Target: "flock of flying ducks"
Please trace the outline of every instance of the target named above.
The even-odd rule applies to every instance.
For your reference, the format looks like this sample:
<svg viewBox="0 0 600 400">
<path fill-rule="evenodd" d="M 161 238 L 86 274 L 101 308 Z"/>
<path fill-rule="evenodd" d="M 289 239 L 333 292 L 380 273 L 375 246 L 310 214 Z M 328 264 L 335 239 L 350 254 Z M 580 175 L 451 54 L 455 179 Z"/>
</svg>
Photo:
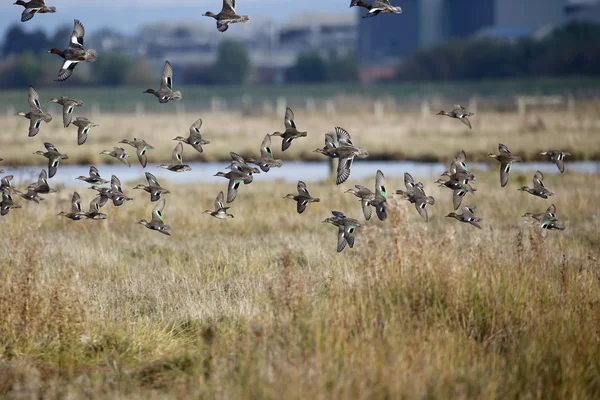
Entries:
<svg viewBox="0 0 600 400">
<path fill-rule="evenodd" d="M 271 137 L 282 137 L 281 152 L 288 150 L 296 139 L 307 137 L 307 132 L 298 130 L 293 112 L 288 106 L 284 118 L 284 131 L 267 134 L 260 145 L 259 158 L 243 157 L 232 151 L 229 172 L 219 172 L 215 175 L 228 180 L 227 197 L 221 192 L 217 195 L 213 209 L 203 212 L 219 219 L 230 219 L 234 216 L 228 213 L 230 203 L 234 201 L 242 184 L 253 183 L 254 175 L 283 166 L 283 161 L 274 158 L 271 146 Z M 110 201 L 118 207 L 133 199 L 125 195 L 120 180 L 113 174 L 109 187 L 101 186 L 110 182 L 101 177 L 96 167 L 90 166 L 89 175 L 76 178 L 91 185 L 90 189 L 95 190 L 98 195 L 90 202 L 89 211 L 82 211 L 80 193 L 73 193 L 70 211 L 57 214 L 75 221 L 85 219 L 100 220 L 108 218 L 100 209 Z M 39 195 L 56 192 L 47 181 L 56 175 L 61 160 L 68 159 L 68 155 L 60 152 L 52 143 L 45 142 L 45 150 L 34 153 L 48 158 L 48 171 L 42 170 L 37 181 L 28 186 L 23 193 L 11 185 L 12 175 L 1 178 L 2 201 L 0 205 L 0 213 L 3 217 L 12 209 L 22 207 L 13 201 L 12 194 L 37 203 L 44 199 Z M 461 213 L 451 212 L 445 216 L 481 228 L 482 218 L 475 216 L 475 205 L 460 206 L 464 197 L 476 191 L 471 185 L 476 176 L 467 168 L 465 151 L 461 151 L 452 161 L 448 170 L 443 173 L 448 179 L 439 179 L 436 183 L 453 191 L 453 210 L 461 209 Z M 349 178 L 354 160 L 368 157 L 368 150 L 354 144 L 348 131 L 336 126 L 335 132 L 325 134 L 325 146 L 314 151 L 338 160 L 336 184 L 341 185 Z M 49 52 L 60 56 L 65 60 L 55 80 L 64 82 L 71 76 L 76 65 L 83 61 L 94 62 L 97 58 L 96 50 L 84 48 L 85 29 L 79 20 L 74 20 L 74 27 L 68 47 L 64 51 L 54 48 Z M 387 220 L 387 193 L 384 174 L 378 169 L 375 179 L 375 191 L 360 185 L 346 191 L 359 199 L 365 220 L 370 220 L 373 207 L 380 221 Z M 158 202 L 152 211 L 151 221 L 141 220 L 136 223 L 170 236 L 173 228 L 164 222 L 163 212 L 166 202 L 160 196 L 169 193 L 151 172 L 145 172 L 147 185 L 140 184 L 133 188 L 150 193 L 150 202 Z M 203 146 L 211 143 L 201 135 L 202 120 L 198 119 L 190 127 L 188 137 L 178 136 L 172 140 L 179 141 L 173 150 L 171 162 L 158 166 L 177 173 L 191 171 L 191 167 L 183 163 L 183 144 L 187 144 L 198 152 L 203 152 Z M 77 144 L 84 145 L 91 129 L 99 125 L 84 117 L 72 118 L 76 107 L 84 107 L 84 101 L 60 96 L 49 101 L 62 106 L 64 127 L 68 128 L 71 124 L 77 127 Z M 435 205 L 435 198 L 426 195 L 423 183 L 415 181 L 409 173 L 404 173 L 405 190 L 397 190 L 396 194 L 413 204 L 423 219 L 428 222 L 427 205 Z M 341 212 L 333 210 L 333 216 L 323 221 L 338 227 L 338 240 L 337 251 L 341 252 L 346 246 L 353 247 L 356 229 L 363 225 L 357 220 L 347 217 Z M 29 138 L 39 134 L 41 122 L 52 122 L 52 115 L 43 111 L 37 91 L 30 85 L 28 98 L 30 111 L 16 113 L 30 120 Z M 164 66 L 159 90 L 149 89 L 144 92 L 154 95 L 161 104 L 183 99 L 181 92 L 173 90 L 173 68 L 167 60 Z M 219 14 L 208 12 L 203 15 L 217 19 L 217 29 L 224 33 L 232 23 L 247 22 L 250 18 L 235 13 L 235 0 L 223 0 L 223 8 Z M 502 188 L 507 185 L 512 164 L 521 161 L 521 157 L 512 155 L 505 145 L 499 144 L 499 155 L 488 154 L 500 162 L 500 180 Z M 376 0 L 369 4 L 361 0 L 351 0 L 351 5 L 368 9 L 365 19 L 383 13 L 402 13 L 401 7 L 392 7 L 388 0 Z M 552 204 L 544 213 L 527 213 L 522 217 L 531 217 L 539 221 L 541 229 L 564 230 L 556 214 L 556 207 Z M 320 202 L 320 198 L 312 197 L 304 181 L 298 181 L 296 194 L 287 194 L 285 198 L 295 200 L 299 215 L 305 211 L 309 203 Z M 18 1 L 14 3 L 25 7 L 21 20 L 28 21 L 37 13 L 54 13 L 57 8 L 46 6 L 44 0 Z M 133 147 L 141 166 L 145 168 L 147 164 L 147 152 L 155 148 L 143 139 L 136 138 L 132 140 L 124 139 L 119 142 Z M 533 178 L 533 188 L 525 187 L 518 189 L 545 199 L 554 194 L 544 186 L 542 173 L 537 171 Z M 471 129 L 469 118 L 475 114 L 456 104 L 451 112 L 442 111 L 438 114 L 459 120 Z M 111 156 L 130 167 L 129 155 L 124 148 L 115 146 L 112 150 L 105 150 L 99 154 Z M 557 165 L 560 172 L 564 172 L 564 158 L 570 154 L 562 151 L 552 150 L 538 153 L 547 156 Z"/>
</svg>

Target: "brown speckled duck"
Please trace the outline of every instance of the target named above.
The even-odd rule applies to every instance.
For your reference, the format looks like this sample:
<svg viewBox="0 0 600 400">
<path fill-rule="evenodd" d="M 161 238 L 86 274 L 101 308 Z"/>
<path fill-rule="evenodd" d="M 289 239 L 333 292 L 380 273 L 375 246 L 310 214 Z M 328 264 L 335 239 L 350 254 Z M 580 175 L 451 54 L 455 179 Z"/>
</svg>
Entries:
<svg viewBox="0 0 600 400">
<path fill-rule="evenodd" d="M 203 16 L 211 17 L 215 19 L 218 31 L 224 32 L 228 29 L 230 24 L 235 23 L 245 23 L 249 21 L 249 17 L 246 15 L 237 15 L 235 8 L 236 4 L 236 0 L 223 0 L 223 4 L 221 12 L 217 14 L 209 11 L 203 14 Z"/>
</svg>

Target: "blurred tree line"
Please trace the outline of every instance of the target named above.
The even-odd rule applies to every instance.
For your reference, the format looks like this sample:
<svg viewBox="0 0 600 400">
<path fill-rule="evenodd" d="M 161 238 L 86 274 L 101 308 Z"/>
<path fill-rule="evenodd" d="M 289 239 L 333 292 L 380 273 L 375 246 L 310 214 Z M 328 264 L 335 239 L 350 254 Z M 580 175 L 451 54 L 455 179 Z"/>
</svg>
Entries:
<svg viewBox="0 0 600 400">
<path fill-rule="evenodd" d="M 423 81 L 462 80 L 515 77 L 581 75 L 596 76 L 600 75 L 600 25 L 577 23 L 573 23 L 555 31 L 541 40 L 523 39 L 516 41 L 497 40 L 489 38 L 448 42 L 427 50 L 417 52 L 399 66 L 396 79 Z"/>
<path fill-rule="evenodd" d="M 55 55 L 48 54 L 48 50 L 53 47 L 57 47 L 62 50 L 67 44 L 72 28 L 66 26 L 58 29 L 51 37 L 41 30 L 36 30 L 30 33 L 26 32 L 21 25 L 13 25 L 8 29 L 1 49 L 2 59 L 0 66 L 0 87 L 22 87 L 30 84 L 37 85 L 46 85 L 53 82 L 63 60 Z M 141 84 L 154 78 L 154 73 L 144 58 L 132 59 L 115 52 L 104 52 L 93 65 L 93 74 L 89 73 L 90 66 L 83 62 L 78 68 L 78 72 L 71 77 L 69 82 L 75 85 L 89 85 L 112 86 L 127 84 Z"/>
<path fill-rule="evenodd" d="M 397 72 L 397 79 L 425 81 L 456 80 L 535 76 L 600 75 L 600 25 L 574 23 L 557 30 L 541 40 L 529 39 L 510 41 L 485 38 L 447 42 L 430 49 L 417 52 L 400 65 Z M 0 87 L 23 87 L 29 85 L 44 85 L 52 83 L 62 62 L 58 57 L 47 53 L 51 47 L 66 47 L 72 27 L 66 26 L 49 35 L 40 29 L 27 33 L 20 24 L 15 24 L 7 30 L 1 49 L 0 72 Z M 82 63 L 69 82 L 75 85 L 115 86 L 120 85 L 146 85 L 157 81 L 156 73 L 144 57 L 135 57 L 115 51 L 104 51 L 93 65 Z M 253 67 L 249 51 L 242 43 L 232 40 L 225 40 L 219 43 L 216 60 L 213 65 L 202 67 L 192 64 L 179 69 L 177 80 L 183 83 L 240 85 L 253 80 L 260 72 Z M 324 53 L 317 50 L 312 50 L 299 55 L 294 66 L 285 71 L 283 81 L 316 83 L 325 82 L 355 82 L 358 76 L 357 62 L 352 54 Z"/>
<path fill-rule="evenodd" d="M 297 59 L 296 64 L 288 73 L 288 80 L 292 82 L 307 82 L 311 83 L 326 82 L 347 82 L 356 81 L 358 74 L 358 70 L 353 54 L 340 55 L 333 51 L 328 54 L 327 57 L 322 56 L 316 49 L 299 55 Z"/>
</svg>

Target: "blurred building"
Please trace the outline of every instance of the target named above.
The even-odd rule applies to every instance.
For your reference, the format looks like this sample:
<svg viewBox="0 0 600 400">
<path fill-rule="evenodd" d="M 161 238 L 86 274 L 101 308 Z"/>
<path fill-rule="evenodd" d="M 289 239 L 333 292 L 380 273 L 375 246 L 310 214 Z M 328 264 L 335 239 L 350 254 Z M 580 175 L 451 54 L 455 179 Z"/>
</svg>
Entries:
<svg viewBox="0 0 600 400">
<path fill-rule="evenodd" d="M 361 66 L 361 77 L 364 82 L 383 74 L 383 70 L 388 69 L 415 51 L 449 40 L 478 36 L 486 36 L 507 39 L 511 39 L 530 36 L 542 29 L 559 26 L 567 22 L 568 4 L 574 1 L 581 4 L 573 9 L 572 15 L 583 14 L 599 3 L 595 0 L 404 0 L 395 2 L 403 8 L 403 15 L 381 15 L 376 18 L 361 18 L 366 12 L 363 8 L 357 11 L 359 37 L 357 49 L 359 62 Z M 586 11 L 581 11 L 584 6 Z"/>
<path fill-rule="evenodd" d="M 163 66 L 165 60 L 169 60 L 174 67 L 175 79 L 180 79 L 177 75 L 187 68 L 196 68 L 200 71 L 208 69 L 216 62 L 220 41 L 232 38 L 242 43 L 249 50 L 254 72 L 254 79 L 260 83 L 277 83 L 285 81 L 288 70 L 294 66 L 300 53 L 317 50 L 326 56 L 333 52 L 339 55 L 353 54 L 356 49 L 357 33 L 356 22 L 352 15 L 336 15 L 306 14 L 295 17 L 291 22 L 279 26 L 270 21 L 262 21 L 235 28 L 250 28 L 241 34 L 224 36 L 211 26 L 184 24 L 156 24 L 144 26 L 135 36 L 127 37 L 117 32 L 107 31 L 103 33 L 101 43 L 97 43 L 103 52 L 111 51 L 135 57 L 141 56 L 146 57 L 157 71 Z"/>
<path fill-rule="evenodd" d="M 569 0 L 565 9 L 568 22 L 583 22 L 600 24 L 600 0 Z"/>
</svg>

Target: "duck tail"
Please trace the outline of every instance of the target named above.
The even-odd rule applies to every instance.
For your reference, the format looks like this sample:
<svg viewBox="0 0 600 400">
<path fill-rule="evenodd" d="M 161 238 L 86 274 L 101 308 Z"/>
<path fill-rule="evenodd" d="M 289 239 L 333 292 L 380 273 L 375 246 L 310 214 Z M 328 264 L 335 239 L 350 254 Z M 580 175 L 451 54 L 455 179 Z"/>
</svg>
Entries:
<svg viewBox="0 0 600 400">
<path fill-rule="evenodd" d="M 240 22 L 243 23 L 247 23 L 249 20 L 249 16 L 247 15 L 242 15 L 240 18 Z"/>
<path fill-rule="evenodd" d="M 86 52 L 86 61 L 91 62 L 95 62 L 97 59 L 97 54 L 96 50 L 92 49 L 88 49 Z"/>
<path fill-rule="evenodd" d="M 369 156 L 369 152 L 365 149 L 363 148 L 359 148 L 359 152 L 358 157 L 361 158 L 365 158 Z"/>
<path fill-rule="evenodd" d="M 173 99 L 177 99 L 176 100 L 182 99 L 182 93 L 179 91 L 175 91 L 173 94 Z"/>
</svg>

